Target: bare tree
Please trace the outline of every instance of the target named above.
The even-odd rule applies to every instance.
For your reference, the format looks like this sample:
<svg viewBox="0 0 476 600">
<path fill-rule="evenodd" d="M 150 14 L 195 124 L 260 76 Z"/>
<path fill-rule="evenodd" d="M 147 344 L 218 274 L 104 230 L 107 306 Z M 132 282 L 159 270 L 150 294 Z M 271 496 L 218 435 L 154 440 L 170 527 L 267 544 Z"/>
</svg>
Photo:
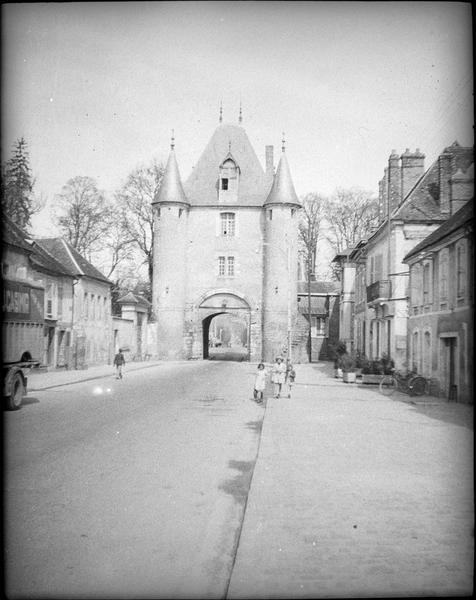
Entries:
<svg viewBox="0 0 476 600">
<path fill-rule="evenodd" d="M 299 225 L 299 236 L 301 248 L 301 253 L 304 257 L 306 267 L 307 279 L 309 282 L 316 269 L 316 249 L 320 236 L 324 210 L 325 199 L 317 193 L 309 193 L 301 199 L 302 206 L 301 217 Z"/>
<path fill-rule="evenodd" d="M 143 258 L 143 263 L 147 264 L 149 280 L 152 283 L 153 267 L 153 247 L 154 221 L 152 205 L 163 178 L 164 172 L 164 165 L 154 160 L 150 165 L 137 167 L 128 177 L 124 185 L 116 194 L 117 204 L 120 210 L 122 227 L 125 235 L 139 251 Z"/>
<path fill-rule="evenodd" d="M 312 359 L 311 314 L 311 282 L 315 274 L 316 264 L 317 243 L 319 239 L 321 228 L 321 224 L 323 217 L 324 198 L 316 193 L 308 193 L 302 200 L 302 206 L 301 217 L 299 225 L 299 237 L 301 244 L 301 252 L 305 259 L 308 297 L 308 309 L 307 314 L 309 323 L 308 340 L 308 352 L 310 363 Z"/>
<path fill-rule="evenodd" d="M 101 253 L 106 255 L 103 265 L 103 270 L 107 278 L 111 278 L 116 272 L 119 266 L 128 262 L 133 261 L 134 257 L 133 247 L 134 243 L 134 239 L 127 237 L 127 233 L 124 229 L 123 223 L 121 219 L 115 219 L 113 214 L 110 224 L 103 246 L 105 252 Z"/>
<path fill-rule="evenodd" d="M 112 214 L 112 209 L 106 200 L 104 193 L 98 190 L 95 180 L 85 176 L 78 176 L 69 180 L 63 187 L 61 193 L 55 197 L 55 209 L 56 215 L 54 219 L 61 233 L 79 253 L 90 259 L 92 253 L 103 247 L 111 226 Z"/>
<path fill-rule="evenodd" d="M 340 252 L 346 248 L 354 246 L 359 240 L 368 236 L 373 226 L 377 225 L 378 215 L 378 202 L 373 193 L 354 187 L 349 189 L 338 188 L 325 205 L 324 213 L 326 224 L 326 230 L 325 237 L 336 252 Z"/>
</svg>

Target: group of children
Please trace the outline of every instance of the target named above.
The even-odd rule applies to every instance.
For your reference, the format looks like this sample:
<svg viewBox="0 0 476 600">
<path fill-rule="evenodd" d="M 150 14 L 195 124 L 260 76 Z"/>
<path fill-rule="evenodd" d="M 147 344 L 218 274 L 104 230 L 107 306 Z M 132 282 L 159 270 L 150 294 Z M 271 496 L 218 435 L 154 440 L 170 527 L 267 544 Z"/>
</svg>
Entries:
<svg viewBox="0 0 476 600">
<path fill-rule="evenodd" d="M 289 359 L 286 360 L 286 365 L 281 357 L 277 357 L 275 363 L 271 370 L 271 381 L 273 384 L 275 398 L 280 398 L 283 384 L 287 384 L 288 388 L 288 398 L 290 398 L 293 384 L 296 376 L 294 368 Z M 264 364 L 260 363 L 257 368 L 257 372 L 255 377 L 254 390 L 254 398 L 258 404 L 263 402 L 263 395 L 266 385 L 267 371 Z"/>
</svg>

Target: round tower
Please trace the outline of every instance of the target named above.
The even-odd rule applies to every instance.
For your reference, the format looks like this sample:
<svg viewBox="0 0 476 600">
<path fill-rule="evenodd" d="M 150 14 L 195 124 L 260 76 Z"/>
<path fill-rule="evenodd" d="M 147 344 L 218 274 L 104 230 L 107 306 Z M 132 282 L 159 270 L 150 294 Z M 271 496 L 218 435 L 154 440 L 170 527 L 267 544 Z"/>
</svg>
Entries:
<svg viewBox="0 0 476 600">
<path fill-rule="evenodd" d="M 179 359 L 184 357 L 184 327 L 186 272 L 186 246 L 188 215 L 190 206 L 183 189 L 174 150 L 174 139 L 172 136 L 171 149 L 162 183 L 153 203 L 154 217 L 153 277 L 152 294 L 153 311 L 157 324 L 157 347 L 159 359 Z"/>
<path fill-rule="evenodd" d="M 264 205 L 265 217 L 263 259 L 264 263 L 263 284 L 263 359 L 267 362 L 273 362 L 278 355 L 292 357 L 292 327 L 296 319 L 297 307 L 298 249 L 298 219 L 301 206 L 295 191 L 285 153 L 284 135 L 283 134 L 282 153 L 272 186 Z"/>
</svg>

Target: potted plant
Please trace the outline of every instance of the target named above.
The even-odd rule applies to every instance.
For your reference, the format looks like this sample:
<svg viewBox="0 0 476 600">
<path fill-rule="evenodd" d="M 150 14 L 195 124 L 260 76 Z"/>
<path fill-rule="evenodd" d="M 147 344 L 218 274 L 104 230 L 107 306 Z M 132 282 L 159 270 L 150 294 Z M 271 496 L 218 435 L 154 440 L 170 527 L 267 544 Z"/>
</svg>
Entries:
<svg viewBox="0 0 476 600">
<path fill-rule="evenodd" d="M 383 376 L 392 372 L 394 366 L 394 362 L 391 358 L 384 354 L 380 359 L 371 360 L 368 365 L 365 366 L 362 371 L 362 383 L 367 384 L 379 384 Z"/>
<path fill-rule="evenodd" d="M 355 357 L 351 354 L 346 354 L 342 356 L 342 360 L 343 380 L 346 383 L 355 383 L 356 379 L 356 361 Z"/>
</svg>

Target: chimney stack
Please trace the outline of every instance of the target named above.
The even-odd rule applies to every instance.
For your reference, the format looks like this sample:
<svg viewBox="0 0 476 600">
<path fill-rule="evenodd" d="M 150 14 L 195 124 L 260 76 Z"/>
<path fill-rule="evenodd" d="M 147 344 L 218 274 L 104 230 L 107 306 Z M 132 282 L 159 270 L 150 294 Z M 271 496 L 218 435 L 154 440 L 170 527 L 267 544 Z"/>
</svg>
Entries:
<svg viewBox="0 0 476 600">
<path fill-rule="evenodd" d="M 266 169 L 266 174 L 269 181 L 272 182 L 274 177 L 274 149 L 273 145 L 268 145 L 265 147 Z"/>
<path fill-rule="evenodd" d="M 401 155 L 401 197 L 404 199 L 424 172 L 424 163 L 425 155 L 421 153 L 418 147 L 413 154 L 407 147 L 406 152 Z"/>
<path fill-rule="evenodd" d="M 388 185 L 387 202 L 389 202 L 390 206 L 389 212 L 391 213 L 400 203 L 401 199 L 401 171 L 399 162 L 401 157 L 393 149 L 388 161 Z"/>
</svg>

